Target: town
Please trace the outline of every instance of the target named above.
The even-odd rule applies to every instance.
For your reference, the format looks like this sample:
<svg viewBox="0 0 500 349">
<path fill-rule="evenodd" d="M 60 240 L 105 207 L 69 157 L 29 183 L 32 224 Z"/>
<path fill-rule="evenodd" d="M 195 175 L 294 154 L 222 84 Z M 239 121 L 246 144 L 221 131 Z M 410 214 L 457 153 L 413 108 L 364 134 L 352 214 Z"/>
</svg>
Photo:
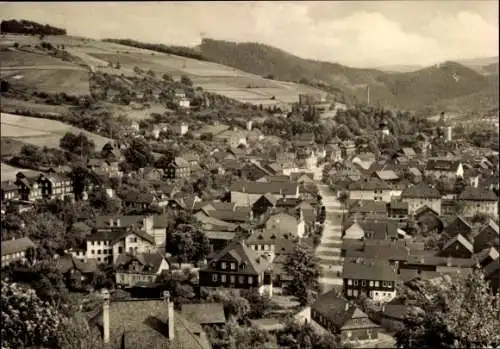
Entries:
<svg viewBox="0 0 500 349">
<path fill-rule="evenodd" d="M 2 142 L 1 223 L 3 348 L 182 348 L 186 349 L 287 348 L 362 348 L 497 347 L 500 343 L 499 164 L 497 131 L 481 134 L 454 123 L 447 110 L 438 111 L 438 117 L 375 104 L 368 88 L 365 100 L 353 102 L 319 89 L 294 94 L 294 103 L 271 98 L 265 103 L 247 103 L 204 88 L 188 75 L 176 76 L 128 62 L 127 51 L 115 55 L 106 66 L 91 65 L 88 52 L 77 57 L 62 44 L 47 44 L 47 38 L 67 35 L 55 28 L 35 38 L 45 45 L 19 44 L 26 35 L 16 27 L 24 22 L 3 21 L 2 32 L 15 33 L 2 38 L 2 55 L 44 55 L 53 60 L 52 52 L 90 66 L 89 96 L 79 97 L 18 86 L 15 80 L 2 73 Z M 29 121 L 43 127 L 63 128 L 62 134 L 51 131 L 52 142 L 38 147 L 35 132 L 29 141 L 13 134 Z M 28 100 L 34 105 L 68 107 L 57 115 L 16 105 Z M 114 113 L 119 107 L 148 116 L 137 120 Z M 123 42 L 122 50 L 133 50 Z"/>
</svg>

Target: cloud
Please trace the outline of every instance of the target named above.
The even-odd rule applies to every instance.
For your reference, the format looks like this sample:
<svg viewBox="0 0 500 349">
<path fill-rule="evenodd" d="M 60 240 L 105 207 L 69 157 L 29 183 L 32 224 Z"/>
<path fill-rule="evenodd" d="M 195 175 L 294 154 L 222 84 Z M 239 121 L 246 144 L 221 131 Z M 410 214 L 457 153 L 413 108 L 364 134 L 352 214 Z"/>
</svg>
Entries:
<svg viewBox="0 0 500 349">
<path fill-rule="evenodd" d="M 271 2 L 199 3 L 195 2 L 175 3 L 106 3 L 52 4 L 48 3 L 43 5 L 15 3 L 1 4 L 0 18 L 25 18 L 65 27 L 72 34 L 99 38 L 108 37 L 129 38 L 151 42 L 181 45 L 192 45 L 199 42 L 201 31 L 211 38 L 244 42 L 252 41 L 271 45 L 302 57 L 364 67 L 394 64 L 431 64 L 446 60 L 498 55 L 498 22 L 488 22 L 472 9 L 450 10 L 450 2 L 430 2 L 406 3 L 383 3 L 378 7 L 374 5 L 366 7 L 339 1 L 321 5 L 313 2 Z M 317 20 L 319 10 L 322 20 Z"/>
</svg>

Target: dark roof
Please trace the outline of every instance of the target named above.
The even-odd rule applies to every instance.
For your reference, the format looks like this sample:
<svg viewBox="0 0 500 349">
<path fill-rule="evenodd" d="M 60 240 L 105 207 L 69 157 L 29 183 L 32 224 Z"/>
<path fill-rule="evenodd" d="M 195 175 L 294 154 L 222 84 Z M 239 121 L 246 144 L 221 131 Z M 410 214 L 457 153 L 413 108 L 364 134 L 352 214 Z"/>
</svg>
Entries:
<svg viewBox="0 0 500 349">
<path fill-rule="evenodd" d="M 276 205 L 278 207 L 295 207 L 301 203 L 302 201 L 302 199 L 298 198 L 279 198 L 278 200 L 277 198 Z"/>
<path fill-rule="evenodd" d="M 379 213 L 383 214 L 387 213 L 387 205 L 386 203 L 381 201 L 367 200 L 358 200 L 350 207 L 349 208 L 350 213 Z"/>
<path fill-rule="evenodd" d="M 403 190 L 401 194 L 401 198 L 416 198 L 433 199 L 437 199 L 441 198 L 441 195 L 437 189 L 433 188 L 428 185 L 424 183 L 419 183 L 419 184 L 409 187 Z"/>
<path fill-rule="evenodd" d="M 463 235 L 459 234 L 458 234 L 452 238 L 443 246 L 442 250 L 446 250 L 447 248 L 451 246 L 456 242 L 460 243 L 463 246 L 472 253 L 474 252 L 474 248 L 471 242 L 468 241 Z"/>
<path fill-rule="evenodd" d="M 493 276 L 493 274 L 499 270 L 500 270 L 500 259 L 497 258 L 497 259 L 491 262 L 485 267 L 484 272 L 487 278 Z"/>
<path fill-rule="evenodd" d="M 357 223 L 363 228 L 365 235 L 370 232 L 373 233 L 373 239 L 384 239 L 395 238 L 398 236 L 397 229 L 397 222 L 393 220 L 382 220 L 368 219 Z"/>
<path fill-rule="evenodd" d="M 237 241 L 239 242 L 234 242 L 221 251 L 210 261 L 209 268 L 210 268 L 212 262 L 214 262 L 229 255 L 240 263 L 246 263 L 247 268 L 244 273 L 259 274 L 266 270 L 270 264 L 268 260 L 264 258 L 259 256 L 254 250 L 246 246 L 243 241 Z"/>
<path fill-rule="evenodd" d="M 482 228 L 480 232 L 480 233 L 487 230 L 491 230 L 497 234 L 498 235 L 500 235 L 499 231 L 499 227 L 495 221 L 491 219 L 489 219 L 489 220 Z"/>
<path fill-rule="evenodd" d="M 125 342 L 125 347 L 133 349 L 146 348 L 163 348 L 167 347 L 191 349 L 207 349 L 211 348 L 210 344 L 204 340 L 200 335 L 201 329 L 199 324 L 195 324 L 188 320 L 178 312 L 174 312 L 174 321 L 175 335 L 172 341 L 168 341 L 168 305 L 164 300 L 150 299 L 136 299 L 132 300 L 111 302 L 109 309 L 110 343 L 111 348 L 122 348 L 121 341 Z M 93 319 L 89 323 L 102 326 L 102 310 L 100 310 Z"/>
<path fill-rule="evenodd" d="M 198 323 L 202 325 L 209 324 L 224 324 L 226 321 L 223 305 L 222 303 L 193 303 L 191 304 L 183 304 L 181 308 L 181 314 L 189 320 L 193 322 Z"/>
<path fill-rule="evenodd" d="M 56 262 L 56 267 L 62 274 L 66 273 L 72 269 L 78 270 L 82 273 L 91 273 L 97 270 L 97 265 L 96 260 L 90 259 L 85 262 L 83 262 L 74 257 L 70 255 L 65 255 L 59 257 Z"/>
<path fill-rule="evenodd" d="M 154 200 L 154 196 L 152 193 L 148 193 L 140 192 L 141 193 L 135 192 L 128 192 L 124 199 L 125 202 L 130 203 L 151 204 Z"/>
<path fill-rule="evenodd" d="M 368 178 L 366 178 L 359 181 L 353 183 L 349 186 L 349 190 L 383 190 L 390 190 L 391 188 L 389 185 L 382 180 L 378 178 L 372 177 Z"/>
<path fill-rule="evenodd" d="M 135 215 L 129 215 L 127 216 L 124 215 L 120 216 L 96 216 L 96 229 L 103 228 L 107 228 L 111 227 L 110 223 L 113 219 L 113 227 L 116 227 L 119 219 L 119 227 L 129 227 L 133 226 L 140 227 L 143 225 L 145 216 Z"/>
<path fill-rule="evenodd" d="M 451 171 L 456 172 L 458 169 L 459 164 L 460 166 L 460 160 L 444 158 L 431 158 L 427 160 L 426 170 L 431 171 Z"/>
<path fill-rule="evenodd" d="M 36 246 L 31 239 L 27 237 L 23 237 L 23 238 L 7 240 L 2 241 L 1 254 L 2 256 L 10 254 L 12 254 L 20 252 L 25 251 L 30 248 L 35 248 Z"/>
<path fill-rule="evenodd" d="M 379 264 L 369 264 L 357 263 L 345 262 L 343 268 L 343 278 L 346 279 L 371 280 L 388 281 L 397 281 L 397 274 L 393 267 L 389 265 Z"/>
<path fill-rule="evenodd" d="M 135 255 L 128 253 L 124 253 L 119 255 L 115 263 L 118 268 L 125 265 L 134 260 L 138 261 L 142 266 L 149 266 L 153 272 L 159 271 L 158 270 L 165 257 L 160 253 L 155 253 L 139 253 Z"/>
<path fill-rule="evenodd" d="M 130 234 L 133 234 L 153 244 L 154 244 L 154 238 L 145 232 L 140 230 L 122 229 L 116 229 L 109 231 L 97 231 L 86 237 L 86 241 L 111 241 L 111 244 L 114 244 L 118 240 Z"/>
<path fill-rule="evenodd" d="M 231 184 L 231 191 L 243 192 L 250 194 L 267 194 L 265 193 L 278 194 L 293 195 L 297 193 L 299 185 L 297 183 L 281 182 L 260 182 L 242 181 L 240 182 L 236 182 Z"/>
<path fill-rule="evenodd" d="M 360 318 L 369 319 L 367 315 L 360 310 L 356 305 L 350 303 L 346 300 L 336 296 L 336 291 L 334 290 L 320 296 L 316 302 L 311 305 L 312 309 L 326 317 L 333 322 L 337 329 L 359 328 L 361 326 L 367 326 L 371 328 L 380 327 L 368 320 L 368 324 L 364 325 L 355 325 L 350 323 L 350 319 Z"/>
<path fill-rule="evenodd" d="M 407 202 L 404 202 L 400 200 L 391 199 L 390 205 L 390 209 L 393 210 L 405 210 L 407 211 L 409 206 Z"/>
<path fill-rule="evenodd" d="M 275 206 L 277 202 L 277 200 L 275 196 L 269 193 L 267 193 L 263 195 L 254 203 L 254 205 L 261 200 L 266 200 L 273 206 Z"/>
<path fill-rule="evenodd" d="M 403 147 L 402 150 L 403 154 L 407 156 L 415 156 L 416 154 L 413 148 L 407 147 Z"/>
<path fill-rule="evenodd" d="M 469 235 L 472 231 L 472 226 L 462 217 L 457 215 L 455 219 L 449 224 L 444 228 L 444 233 L 449 236 L 452 237 L 456 235 L 461 234 L 464 236 L 469 236 Z"/>
<path fill-rule="evenodd" d="M 210 216 L 223 221 L 240 222 L 246 222 L 250 221 L 250 215 L 248 211 L 240 210 L 219 210 L 215 209 L 217 210 L 210 210 L 209 213 Z"/>
<path fill-rule="evenodd" d="M 481 201 L 497 201 L 498 199 L 497 195 L 492 191 L 485 188 L 483 188 L 479 187 L 479 188 L 468 187 L 460 194 L 459 198 L 460 200 Z"/>
<path fill-rule="evenodd" d="M 169 216 L 165 214 L 161 215 L 154 215 L 153 218 L 153 228 L 166 228 L 169 224 Z"/>
</svg>

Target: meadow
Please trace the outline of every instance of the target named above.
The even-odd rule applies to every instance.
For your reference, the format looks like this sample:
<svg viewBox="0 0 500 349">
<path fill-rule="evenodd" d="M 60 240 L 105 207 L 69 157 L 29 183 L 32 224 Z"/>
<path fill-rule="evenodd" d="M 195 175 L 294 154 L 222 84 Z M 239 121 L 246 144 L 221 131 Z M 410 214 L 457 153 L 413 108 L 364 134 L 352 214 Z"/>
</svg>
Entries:
<svg viewBox="0 0 500 349">
<path fill-rule="evenodd" d="M 72 132 L 76 134 L 82 132 L 86 134 L 88 138 L 94 141 L 97 150 L 100 150 L 106 143 L 111 141 L 111 139 L 100 136 L 63 123 L 58 121 L 10 114 L 6 113 L 1 113 L 1 137 L 8 137 L 28 144 L 32 144 L 41 147 L 45 146 L 53 148 L 58 148 L 60 139 L 67 132 Z"/>
</svg>

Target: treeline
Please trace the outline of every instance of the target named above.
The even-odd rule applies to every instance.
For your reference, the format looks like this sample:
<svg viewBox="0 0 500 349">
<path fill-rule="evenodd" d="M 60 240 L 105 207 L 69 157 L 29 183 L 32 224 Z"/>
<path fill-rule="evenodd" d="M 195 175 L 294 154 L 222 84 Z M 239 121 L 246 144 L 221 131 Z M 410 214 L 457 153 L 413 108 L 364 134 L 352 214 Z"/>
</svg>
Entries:
<svg viewBox="0 0 500 349">
<path fill-rule="evenodd" d="M 200 52 L 193 48 L 181 46 L 171 46 L 162 44 L 158 44 L 144 43 L 130 39 L 103 39 L 102 41 L 115 43 L 128 46 L 164 53 L 176 55 L 194 59 L 208 61 Z"/>
<path fill-rule="evenodd" d="M 3 33 L 28 34 L 29 35 L 66 35 L 67 33 L 66 29 L 59 28 L 46 24 L 42 24 L 31 21 L 25 20 L 3 20 L 0 25 L 0 31 Z"/>
</svg>

